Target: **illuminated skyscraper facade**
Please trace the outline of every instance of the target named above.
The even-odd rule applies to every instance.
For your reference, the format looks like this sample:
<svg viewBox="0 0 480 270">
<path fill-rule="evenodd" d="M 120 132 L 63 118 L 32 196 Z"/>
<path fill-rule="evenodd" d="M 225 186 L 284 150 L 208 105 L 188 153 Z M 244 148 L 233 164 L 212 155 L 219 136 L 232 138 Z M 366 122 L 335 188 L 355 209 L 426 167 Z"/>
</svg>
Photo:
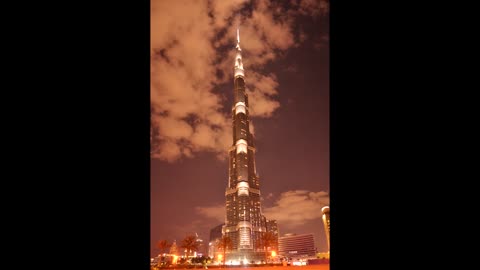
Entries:
<svg viewBox="0 0 480 270">
<path fill-rule="evenodd" d="M 263 215 L 261 211 L 259 178 L 256 172 L 255 161 L 255 147 L 253 137 L 249 129 L 249 104 L 248 97 L 245 86 L 245 78 L 240 45 L 239 32 L 237 28 L 237 40 L 235 61 L 234 68 L 234 100 L 232 110 L 233 138 L 233 143 L 229 151 L 229 178 L 225 194 L 226 200 L 226 219 L 225 224 L 222 229 L 222 234 L 231 238 L 233 245 L 231 251 L 226 254 L 227 263 L 231 261 L 247 262 L 265 260 L 265 252 L 259 243 L 262 236 L 267 230 L 267 220 Z"/>
<path fill-rule="evenodd" d="M 329 206 L 326 206 L 322 208 L 323 215 L 322 216 L 323 221 L 326 234 L 327 243 L 328 251 L 330 251 L 330 219 L 329 210 Z"/>
</svg>

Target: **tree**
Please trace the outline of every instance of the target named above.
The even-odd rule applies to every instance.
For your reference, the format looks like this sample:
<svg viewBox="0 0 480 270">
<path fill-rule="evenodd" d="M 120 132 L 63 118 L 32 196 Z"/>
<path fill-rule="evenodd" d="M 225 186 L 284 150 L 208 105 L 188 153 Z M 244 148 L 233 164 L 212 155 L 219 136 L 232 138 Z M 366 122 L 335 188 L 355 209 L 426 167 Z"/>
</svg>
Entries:
<svg viewBox="0 0 480 270">
<path fill-rule="evenodd" d="M 166 240 L 161 240 L 157 242 L 157 247 L 160 251 L 160 253 L 164 253 L 168 252 L 169 249 L 172 244 L 170 243 Z"/>
<path fill-rule="evenodd" d="M 176 244 L 176 240 L 174 240 L 174 241 L 170 248 L 169 253 L 169 254 L 174 255 L 178 255 L 177 245 Z"/>
<path fill-rule="evenodd" d="M 268 253 L 268 248 L 271 248 L 275 246 L 277 242 L 277 238 L 276 235 L 271 232 L 266 232 L 262 234 L 259 240 L 260 240 L 259 247 L 265 250 L 265 260 L 267 263 Z"/>
<path fill-rule="evenodd" d="M 184 249 L 186 249 L 186 255 L 187 261 L 191 251 L 197 251 L 199 247 L 199 243 L 197 241 L 197 237 L 193 235 L 187 235 L 182 241 L 180 247 Z"/>
<path fill-rule="evenodd" d="M 220 240 L 218 244 L 218 248 L 223 250 L 223 266 L 225 266 L 226 256 L 225 258 L 226 251 L 232 248 L 233 244 L 231 238 L 227 236 L 223 236 Z"/>
</svg>

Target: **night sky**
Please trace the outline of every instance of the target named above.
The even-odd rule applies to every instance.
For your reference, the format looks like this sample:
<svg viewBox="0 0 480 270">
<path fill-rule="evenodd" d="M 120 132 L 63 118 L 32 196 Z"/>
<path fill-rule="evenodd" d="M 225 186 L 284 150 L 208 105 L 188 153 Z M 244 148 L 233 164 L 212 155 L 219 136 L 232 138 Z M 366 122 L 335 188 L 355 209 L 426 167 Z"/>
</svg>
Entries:
<svg viewBox="0 0 480 270">
<path fill-rule="evenodd" d="M 153 133 L 151 167 L 151 256 L 157 255 L 156 242 L 163 239 L 180 242 L 187 234 L 196 233 L 208 244 L 210 229 L 222 223 L 225 215 L 225 190 L 228 178 L 227 148 L 232 144 L 231 111 L 233 96 L 233 70 L 236 27 L 240 24 L 240 36 L 246 81 L 256 144 L 256 166 L 260 179 L 263 212 L 268 219 L 277 219 L 280 235 L 287 233 L 313 233 L 318 252 L 327 251 L 325 234 L 321 217 L 321 208 L 329 203 L 329 7 L 327 1 L 273 1 L 187 1 L 152 0 L 151 15 L 151 96 Z"/>
</svg>

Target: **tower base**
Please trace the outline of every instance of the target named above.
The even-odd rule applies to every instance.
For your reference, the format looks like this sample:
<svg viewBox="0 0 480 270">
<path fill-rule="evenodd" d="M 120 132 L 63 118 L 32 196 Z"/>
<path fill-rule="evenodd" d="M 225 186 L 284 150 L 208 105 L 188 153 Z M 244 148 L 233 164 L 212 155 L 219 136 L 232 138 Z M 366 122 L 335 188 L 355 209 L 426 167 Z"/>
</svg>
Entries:
<svg viewBox="0 0 480 270">
<path fill-rule="evenodd" d="M 264 251 L 257 252 L 249 250 L 241 250 L 237 251 L 232 251 L 226 254 L 226 259 L 225 263 L 228 265 L 236 265 L 255 264 L 259 263 L 266 262 L 266 255 Z"/>
</svg>

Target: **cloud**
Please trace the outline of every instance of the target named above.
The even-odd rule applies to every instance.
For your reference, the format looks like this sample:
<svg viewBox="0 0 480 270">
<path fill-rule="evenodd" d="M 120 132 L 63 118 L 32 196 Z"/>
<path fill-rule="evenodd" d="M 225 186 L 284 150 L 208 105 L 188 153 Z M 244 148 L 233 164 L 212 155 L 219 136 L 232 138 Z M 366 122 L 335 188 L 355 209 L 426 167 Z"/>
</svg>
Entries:
<svg viewBox="0 0 480 270">
<path fill-rule="evenodd" d="M 215 219 L 216 220 L 220 222 L 224 222 L 225 220 L 225 216 L 226 212 L 224 203 L 219 205 L 204 207 L 196 207 L 196 209 L 197 213 L 206 217 Z"/>
<path fill-rule="evenodd" d="M 205 221 L 200 219 L 196 219 L 192 221 L 185 224 L 177 224 L 174 228 L 173 230 L 175 235 L 179 236 L 181 238 L 176 239 L 177 243 L 177 247 L 179 245 L 184 237 L 188 235 L 194 235 L 199 234 L 199 238 L 204 240 L 204 241 L 208 239 L 209 235 L 204 233 L 211 231 L 209 230 L 211 229 L 209 225 L 210 224 L 203 222 Z"/>
<path fill-rule="evenodd" d="M 306 222 L 312 220 L 317 219 L 322 217 L 322 207 L 329 204 L 329 194 L 324 191 L 314 192 L 303 190 L 295 190 L 282 193 L 279 198 L 272 207 L 265 208 L 263 212 L 265 216 L 269 219 L 277 220 L 277 222 L 286 228 L 294 228 L 304 224 Z"/>
<path fill-rule="evenodd" d="M 329 205 L 329 194 L 324 191 L 315 192 L 304 190 L 293 190 L 291 191 L 283 192 L 272 207 L 263 207 L 262 213 L 270 220 L 277 220 L 278 224 L 285 228 L 290 229 L 303 225 L 307 222 L 313 220 L 318 219 L 322 217 L 322 207 Z M 225 204 L 219 204 L 219 205 L 200 207 L 196 207 L 196 212 L 205 217 L 214 219 L 219 222 L 224 222 L 225 216 Z M 265 198 L 269 199 L 275 196 L 271 193 Z"/>
<path fill-rule="evenodd" d="M 234 49 L 236 26 L 240 22 L 241 44 L 243 54 L 247 88 L 250 104 L 251 117 L 271 117 L 281 105 L 277 100 L 279 84 L 274 74 L 265 73 L 265 65 L 282 57 L 282 53 L 302 42 L 293 31 L 296 16 L 318 16 L 325 8 L 323 2 L 303 0 L 296 2 L 289 11 L 275 1 L 265 0 L 248 1 L 242 0 L 223 0 L 201 1 L 181 0 L 171 1 L 151 0 L 151 89 L 152 123 L 151 150 L 152 157 L 170 162 L 174 162 L 184 157 L 194 157 L 196 153 L 205 151 L 215 153 L 220 160 L 226 158 L 227 150 L 231 143 L 231 123 L 229 111 L 231 105 L 226 105 L 224 96 L 214 90 L 220 85 L 233 82 Z"/>
<path fill-rule="evenodd" d="M 214 18 L 214 26 L 218 29 L 222 29 L 226 27 L 230 19 L 234 16 L 234 12 L 243 7 L 244 4 L 248 2 L 247 0 L 231 0 L 227 1 L 223 0 L 211 0 L 211 12 Z"/>
<path fill-rule="evenodd" d="M 253 101 L 249 103 L 250 109 L 250 116 L 255 117 L 268 117 L 272 116 L 275 110 L 280 107 L 280 103 L 274 99 L 278 92 L 277 88 L 278 84 L 275 74 L 270 74 L 266 76 L 254 71 L 249 73 L 249 81 L 253 81 L 247 89 L 247 92 L 249 96 L 249 100 Z"/>
<path fill-rule="evenodd" d="M 287 67 L 286 65 L 285 71 L 292 72 L 292 73 L 296 73 L 298 72 L 298 68 L 294 65 L 288 65 Z"/>
<path fill-rule="evenodd" d="M 314 16 L 326 14 L 329 10 L 329 1 L 327 0 L 304 0 L 299 2 L 299 10 L 301 14 L 306 15 L 314 15 Z"/>
</svg>

